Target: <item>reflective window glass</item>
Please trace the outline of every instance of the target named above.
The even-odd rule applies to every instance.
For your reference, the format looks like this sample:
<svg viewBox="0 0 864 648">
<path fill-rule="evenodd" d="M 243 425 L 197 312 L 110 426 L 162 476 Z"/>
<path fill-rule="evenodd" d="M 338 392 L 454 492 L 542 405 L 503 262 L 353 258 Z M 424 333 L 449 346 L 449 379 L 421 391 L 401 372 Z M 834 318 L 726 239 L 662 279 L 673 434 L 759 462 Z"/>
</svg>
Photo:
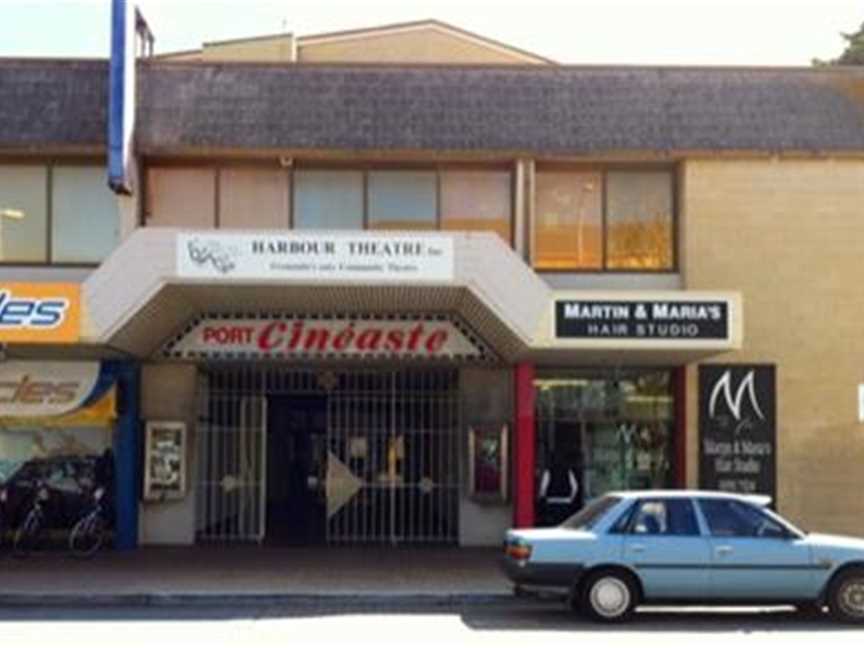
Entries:
<svg viewBox="0 0 864 648">
<path fill-rule="evenodd" d="M 0 262 L 47 262 L 47 167 L 36 165 L 0 165 Z"/>
<path fill-rule="evenodd" d="M 373 171 L 368 174 L 368 216 L 370 229 L 403 230 L 431 230 L 437 228 L 437 181 L 435 172 L 423 171 Z"/>
<path fill-rule="evenodd" d="M 595 172 L 541 171 L 536 174 L 536 194 L 534 240 L 534 264 L 538 269 L 551 270 L 573 270 L 600 269 L 602 265 L 602 174 Z"/>
<path fill-rule="evenodd" d="M 780 524 L 758 509 L 745 503 L 734 500 L 714 499 L 705 498 L 698 501 L 712 536 L 725 537 L 756 537 L 779 538 L 785 537 L 786 531 Z"/>
<path fill-rule="evenodd" d="M 325 170 L 297 170 L 294 174 L 294 229 L 362 229 L 364 205 L 363 190 L 363 173 L 359 171 Z"/>
<path fill-rule="evenodd" d="M 674 499 L 652 500 L 641 501 L 632 521 L 630 530 L 632 534 L 681 536 L 694 536 L 699 535 L 699 529 L 692 503 L 689 499 L 675 498 Z"/>
<path fill-rule="evenodd" d="M 673 268 L 673 187 L 671 172 L 621 171 L 610 171 L 607 175 L 607 233 L 606 262 L 609 269 L 653 270 L 667 270 Z"/>
<path fill-rule="evenodd" d="M 441 209 L 442 229 L 462 231 L 489 231 L 497 233 L 509 245 L 511 241 L 511 180 L 510 173 L 505 171 L 490 171 L 461 170 L 457 171 L 442 171 L 441 176 Z"/>
<path fill-rule="evenodd" d="M 204 228 L 209 229 L 215 227 L 215 181 L 216 171 L 212 168 L 188 168 L 155 167 L 148 169 L 146 225 L 153 226 Z"/>
<path fill-rule="evenodd" d="M 226 167 L 221 170 L 219 180 L 219 228 L 250 229 L 283 229 L 288 227 L 288 178 L 286 172 L 281 169 L 253 168 L 236 168 Z"/>
<path fill-rule="evenodd" d="M 116 195 L 107 187 L 104 166 L 55 166 L 52 171 L 52 261 L 63 263 L 99 263 L 118 245 L 120 238 L 120 213 Z"/>
</svg>

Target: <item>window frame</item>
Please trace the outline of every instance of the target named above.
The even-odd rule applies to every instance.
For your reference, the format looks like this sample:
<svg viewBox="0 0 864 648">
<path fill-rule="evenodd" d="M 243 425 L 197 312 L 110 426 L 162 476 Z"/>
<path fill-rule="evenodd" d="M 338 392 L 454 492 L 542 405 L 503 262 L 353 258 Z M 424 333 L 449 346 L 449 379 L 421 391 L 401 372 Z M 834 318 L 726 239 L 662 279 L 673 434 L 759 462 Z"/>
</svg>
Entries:
<svg viewBox="0 0 864 648">
<path fill-rule="evenodd" d="M 54 262 L 52 259 L 54 255 L 53 227 L 54 223 L 54 203 L 53 199 L 54 187 L 54 168 L 58 166 L 92 166 L 105 167 L 107 160 L 102 156 L 77 155 L 70 156 L 28 157 L 24 158 L 13 156 L 0 156 L 0 165 L 28 167 L 34 166 L 44 168 L 46 174 L 45 195 L 46 223 L 46 253 L 44 261 L 7 261 L 0 258 L 0 268 L 32 268 L 89 269 L 98 267 L 103 262 Z M 119 213 L 120 223 L 122 233 L 122 213 Z"/>
<path fill-rule="evenodd" d="M 704 536 L 704 531 L 700 523 L 696 505 L 692 498 L 686 497 L 667 497 L 659 496 L 650 498 L 639 498 L 629 512 L 629 518 L 619 533 L 623 535 L 635 537 L 657 537 L 680 538 L 699 538 Z M 634 530 L 638 516 L 642 506 L 646 503 L 660 503 L 664 506 L 668 521 L 669 514 L 668 511 L 670 502 L 681 502 L 689 504 L 696 532 L 692 534 L 670 533 L 659 533 L 655 534 L 641 533 L 636 533 Z"/>
<path fill-rule="evenodd" d="M 517 174 L 515 170 L 515 160 L 492 160 L 479 162 L 464 160 L 443 161 L 387 160 L 301 159 L 294 159 L 288 166 L 268 158 L 260 160 L 250 159 L 180 157 L 164 157 L 154 156 L 141 160 L 142 189 L 137 218 L 137 227 L 147 227 L 146 218 L 148 213 L 149 187 L 148 173 L 151 168 L 182 168 L 187 167 L 212 168 L 215 175 L 214 192 L 214 230 L 221 229 L 221 208 L 219 197 L 221 172 L 225 167 L 262 168 L 281 168 L 285 171 L 289 200 L 286 231 L 295 231 L 296 186 L 293 173 L 298 170 L 350 171 L 359 172 L 363 175 L 363 226 L 361 230 L 332 230 L 337 231 L 376 231 L 369 228 L 369 200 L 368 175 L 370 171 L 430 171 L 436 174 L 436 209 L 435 228 L 426 232 L 442 232 L 453 231 L 441 229 L 443 220 L 441 206 L 442 185 L 441 176 L 443 172 L 466 171 L 495 171 L 507 173 L 509 193 L 509 238 L 505 242 L 515 251 L 517 219 Z"/>
<path fill-rule="evenodd" d="M 745 501 L 729 498 L 714 498 L 700 497 L 695 500 L 704 521 L 707 534 L 711 539 L 762 540 L 783 540 L 802 539 L 801 534 L 777 515 L 771 514 L 768 510 Z M 712 530 L 709 515 L 703 507 L 705 501 L 720 502 L 727 505 L 735 504 L 754 512 L 755 514 L 772 522 L 782 529 L 784 533 L 782 536 L 734 535 L 715 535 Z"/>
<path fill-rule="evenodd" d="M 635 274 L 658 275 L 680 274 L 680 225 L 679 221 L 680 203 L 680 167 L 676 164 L 650 164 L 646 163 L 618 164 L 602 164 L 546 162 L 538 160 L 535 165 L 534 194 L 531 201 L 531 212 L 529 220 L 529 254 L 530 266 L 536 274 L 568 274 L 591 275 L 613 274 L 622 275 Z M 600 174 L 602 182 L 601 203 L 601 268 L 537 268 L 536 263 L 537 254 L 536 229 L 538 220 L 536 186 L 536 176 L 546 171 L 564 173 L 594 172 Z M 608 268 L 608 176 L 610 172 L 667 172 L 670 177 L 671 201 L 672 209 L 671 218 L 672 238 L 672 265 L 668 268 L 656 269 Z"/>
</svg>

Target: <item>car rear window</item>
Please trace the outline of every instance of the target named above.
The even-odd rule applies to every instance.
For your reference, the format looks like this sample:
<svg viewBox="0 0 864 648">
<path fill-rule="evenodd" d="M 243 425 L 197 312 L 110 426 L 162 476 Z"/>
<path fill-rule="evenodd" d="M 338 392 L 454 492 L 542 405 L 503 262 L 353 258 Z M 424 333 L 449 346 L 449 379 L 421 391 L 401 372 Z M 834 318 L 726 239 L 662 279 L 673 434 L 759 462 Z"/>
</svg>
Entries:
<svg viewBox="0 0 864 648">
<path fill-rule="evenodd" d="M 590 502 L 582 509 L 561 523 L 560 527 L 575 530 L 589 530 L 593 528 L 605 514 L 609 510 L 620 502 L 621 498 L 613 496 L 604 496 Z"/>
</svg>

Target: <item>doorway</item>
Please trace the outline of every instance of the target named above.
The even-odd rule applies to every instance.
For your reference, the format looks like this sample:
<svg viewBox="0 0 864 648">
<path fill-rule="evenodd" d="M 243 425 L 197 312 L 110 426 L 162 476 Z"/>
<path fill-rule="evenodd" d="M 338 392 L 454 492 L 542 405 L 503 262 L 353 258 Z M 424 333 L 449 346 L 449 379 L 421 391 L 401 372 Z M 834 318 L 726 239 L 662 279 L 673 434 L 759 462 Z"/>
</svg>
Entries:
<svg viewBox="0 0 864 648">
<path fill-rule="evenodd" d="M 266 509 L 266 538 L 268 543 L 281 544 L 319 544 L 325 539 L 326 481 L 326 447 L 328 398 L 324 395 L 300 395 L 296 396 L 272 396 L 268 398 Z"/>
</svg>

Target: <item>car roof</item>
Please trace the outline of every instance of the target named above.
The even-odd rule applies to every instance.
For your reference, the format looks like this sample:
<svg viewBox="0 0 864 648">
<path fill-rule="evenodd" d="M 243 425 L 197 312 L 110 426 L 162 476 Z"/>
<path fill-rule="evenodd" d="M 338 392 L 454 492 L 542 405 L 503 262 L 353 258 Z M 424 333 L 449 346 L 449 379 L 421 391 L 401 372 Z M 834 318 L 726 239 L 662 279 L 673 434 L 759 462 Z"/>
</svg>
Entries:
<svg viewBox="0 0 864 648">
<path fill-rule="evenodd" d="M 658 489 L 652 490 L 613 491 L 606 494 L 626 499 L 667 498 L 694 498 L 717 499 L 733 499 L 742 501 L 762 507 L 767 506 L 772 500 L 771 496 L 762 494 L 747 494 L 722 491 L 696 490 L 669 490 Z"/>
</svg>

